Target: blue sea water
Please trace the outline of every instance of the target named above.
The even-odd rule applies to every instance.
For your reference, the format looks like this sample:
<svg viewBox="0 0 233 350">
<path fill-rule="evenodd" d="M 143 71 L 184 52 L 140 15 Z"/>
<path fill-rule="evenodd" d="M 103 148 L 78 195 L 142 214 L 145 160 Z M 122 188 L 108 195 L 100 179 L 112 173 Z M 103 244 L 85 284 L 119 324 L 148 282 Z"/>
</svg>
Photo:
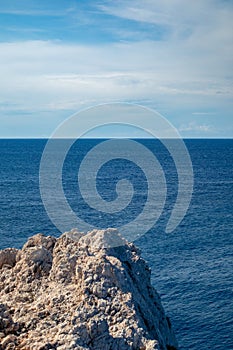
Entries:
<svg viewBox="0 0 233 350">
<path fill-rule="evenodd" d="M 162 215 L 153 228 L 135 242 L 141 249 L 143 256 L 151 267 L 153 285 L 160 294 L 167 314 L 171 319 L 181 350 L 233 350 L 233 345 L 233 190 L 233 140 L 185 140 L 192 161 L 194 173 L 194 189 L 190 206 L 184 219 L 172 234 L 165 234 L 165 227 L 176 199 L 177 189 L 177 173 L 171 156 L 158 140 L 137 140 L 154 153 L 163 168 L 167 184 L 167 198 Z M 2 140 L 0 142 L 0 249 L 8 247 L 21 247 L 30 236 L 38 232 L 57 235 L 61 234 L 50 220 L 42 203 L 39 187 L 39 174 L 40 160 L 47 140 Z M 63 167 L 63 182 L 64 192 L 71 207 L 79 216 L 97 226 L 104 227 L 122 224 L 137 217 L 146 201 L 147 184 L 143 172 L 131 162 L 120 159 L 110 161 L 100 169 L 97 180 L 97 189 L 103 198 L 110 201 L 116 198 L 115 185 L 119 179 L 126 178 L 134 185 L 135 193 L 129 206 L 119 214 L 104 214 L 91 209 L 81 197 L 77 184 L 77 174 L 80 163 L 88 151 L 103 140 L 81 140 L 70 149 Z M 53 199 L 56 207 L 56 198 Z"/>
</svg>

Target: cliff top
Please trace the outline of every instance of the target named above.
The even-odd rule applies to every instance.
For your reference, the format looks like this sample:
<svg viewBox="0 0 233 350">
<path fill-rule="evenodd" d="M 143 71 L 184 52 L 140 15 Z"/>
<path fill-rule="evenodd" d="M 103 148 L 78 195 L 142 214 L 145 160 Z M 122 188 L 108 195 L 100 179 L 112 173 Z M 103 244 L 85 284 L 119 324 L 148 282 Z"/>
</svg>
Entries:
<svg viewBox="0 0 233 350">
<path fill-rule="evenodd" d="M 159 296 L 151 285 L 150 278 L 150 269 L 141 257 L 138 249 L 131 243 L 123 241 L 119 233 L 114 229 L 95 230 L 85 235 L 75 230 L 65 233 L 59 238 L 38 234 L 30 238 L 25 244 L 21 250 L 10 248 L 0 251 L 0 350 L 22 349 L 27 350 L 44 350 L 49 349 L 66 350 L 70 349 L 117 350 L 150 350 L 154 349 L 169 350 L 177 350 L 177 344 L 169 320 L 165 315 Z M 111 248 L 111 240 L 114 235 L 114 240 L 119 239 L 123 245 Z"/>
</svg>

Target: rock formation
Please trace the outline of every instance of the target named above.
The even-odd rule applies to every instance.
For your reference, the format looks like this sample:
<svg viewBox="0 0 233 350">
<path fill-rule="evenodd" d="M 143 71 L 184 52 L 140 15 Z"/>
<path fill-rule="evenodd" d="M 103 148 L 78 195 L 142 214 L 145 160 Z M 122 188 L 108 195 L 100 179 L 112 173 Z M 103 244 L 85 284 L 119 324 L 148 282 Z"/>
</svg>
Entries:
<svg viewBox="0 0 233 350">
<path fill-rule="evenodd" d="M 174 350 L 178 348 L 169 320 L 165 315 L 159 296 L 150 283 L 150 271 L 144 260 L 140 256 L 138 249 L 131 243 L 123 242 L 124 245 L 114 248 L 108 243 L 113 234 L 121 240 L 116 230 L 95 230 L 85 235 L 75 230 L 64 234 L 58 239 L 40 234 L 35 235 L 28 240 L 21 250 L 13 249 L 7 249 L 0 251 L 0 350 L 22 349 L 27 350 L 45 350 L 49 349 L 66 350 L 72 349 L 83 350 L 91 349 L 96 350 L 150 350 L 154 349 L 167 350 Z"/>
</svg>

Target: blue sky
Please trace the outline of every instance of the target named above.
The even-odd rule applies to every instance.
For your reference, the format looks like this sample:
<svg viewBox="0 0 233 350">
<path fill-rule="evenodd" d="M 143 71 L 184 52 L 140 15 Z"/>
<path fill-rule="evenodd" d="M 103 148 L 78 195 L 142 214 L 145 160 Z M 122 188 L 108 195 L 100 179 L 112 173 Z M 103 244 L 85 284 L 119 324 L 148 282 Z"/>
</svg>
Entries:
<svg viewBox="0 0 233 350">
<path fill-rule="evenodd" d="M 232 67 L 233 53 L 233 1 L 213 0 L 164 0 L 74 1 L 16 0 L 6 1 L 0 0 L 0 137 L 49 137 L 58 124 L 77 111 L 100 103 L 117 102 L 133 102 L 155 109 L 170 121 L 178 130 L 182 137 L 233 137 Z"/>
</svg>

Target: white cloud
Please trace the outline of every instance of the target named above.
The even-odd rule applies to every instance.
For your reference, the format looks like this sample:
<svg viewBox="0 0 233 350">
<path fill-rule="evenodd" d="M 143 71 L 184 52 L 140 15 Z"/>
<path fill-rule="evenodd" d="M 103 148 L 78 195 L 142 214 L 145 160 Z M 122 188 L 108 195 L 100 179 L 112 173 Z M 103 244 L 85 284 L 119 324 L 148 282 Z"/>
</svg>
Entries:
<svg viewBox="0 0 233 350">
<path fill-rule="evenodd" d="M 20 10 L 14 9 L 0 9 L 0 13 L 3 14 L 11 15 L 28 16 L 52 16 L 56 17 L 58 16 L 62 16 L 65 14 L 62 12 L 57 11 L 41 10 L 26 10 L 18 9 Z"/>
<path fill-rule="evenodd" d="M 141 22 L 159 25 L 164 25 L 168 26 L 177 32 L 179 31 L 190 29 L 191 33 L 200 30 L 221 27 L 228 26 L 231 22 L 231 15 L 233 8 L 231 1 L 213 0 L 198 0 L 194 1 L 178 0 L 144 0 L 143 2 L 140 0 L 120 0 L 113 2 L 108 2 L 98 6 L 102 11 L 106 13 L 114 16 Z"/>
<path fill-rule="evenodd" d="M 0 43 L 0 60 L 1 82 L 0 91 L 3 100 L 12 100 L 16 103 L 21 103 L 26 106 L 37 101 L 43 104 L 74 100 L 78 101 L 89 100 L 130 99 L 155 99 L 158 95 L 201 96 L 208 96 L 221 99 L 232 94 L 232 89 L 228 81 L 224 80 L 225 70 L 219 78 L 220 72 L 210 68 L 207 75 L 205 73 L 206 67 L 197 64 L 190 54 L 184 62 L 183 53 L 171 46 L 167 47 L 157 42 L 145 42 L 122 44 L 111 44 L 99 46 L 67 45 L 60 42 L 29 41 L 31 42 L 7 43 Z M 30 96 L 30 99 L 25 99 L 25 96 Z"/>
<path fill-rule="evenodd" d="M 0 4 L 0 14 L 4 14 L 18 16 L 50 16 L 54 17 L 55 16 L 63 16 L 64 14 L 64 8 L 63 11 L 58 7 L 56 2 L 44 2 L 42 1 L 40 2 L 32 0 L 11 0 L 9 1 L 1 1 Z"/>
<path fill-rule="evenodd" d="M 213 129 L 210 125 L 202 124 L 198 124 L 194 121 L 192 121 L 187 124 L 184 124 L 179 127 L 179 131 L 182 132 L 192 132 L 205 133 L 213 131 Z"/>
<path fill-rule="evenodd" d="M 166 47 L 165 51 L 169 54 L 175 54 L 175 59 L 180 51 L 181 63 L 191 63 L 197 65 L 201 68 L 205 68 L 206 75 L 216 69 L 216 75 L 221 75 L 223 70 L 227 71 L 227 76 L 231 73 L 233 50 L 233 23 L 232 19 L 233 13 L 233 5 L 231 1 L 213 0 L 198 0 L 194 1 L 180 0 L 143 0 L 145 1 L 137 0 L 133 1 L 127 0 L 122 0 L 115 2 L 109 2 L 99 7 L 106 13 L 118 17 L 145 23 L 157 25 L 163 31 L 164 27 L 169 29 L 162 45 Z M 171 62 L 174 56 L 170 56 Z M 188 67 L 192 70 L 192 65 Z"/>
<path fill-rule="evenodd" d="M 211 112 L 193 112 L 192 115 L 199 116 L 208 116 L 211 115 L 209 116 L 214 115 L 217 113 Z"/>
<path fill-rule="evenodd" d="M 233 35 L 232 20 L 233 8 L 230 2 L 222 2 L 215 0 L 198 0 L 194 2 L 183 0 L 155 0 L 133 1 L 124 0 L 115 2 L 107 2 L 99 7 L 103 12 L 118 17 L 169 28 L 165 40 L 148 40 L 129 42 L 86 44 L 69 44 L 59 41 L 27 41 L 6 43 L 0 42 L 0 97 L 1 113 L 9 114 L 17 111 L 40 111 L 75 110 L 85 105 L 111 101 L 134 101 L 147 100 L 149 104 L 168 106 L 169 113 L 182 109 L 189 109 L 192 118 L 192 111 L 214 109 L 230 112 L 232 96 L 232 65 L 233 49 L 232 45 Z M 182 126 L 183 130 L 187 129 L 202 132 L 210 131 L 207 125 L 187 123 Z M 130 38 L 133 38 L 133 30 L 130 26 Z M 135 26 L 135 34 L 140 29 Z M 127 39 L 127 26 L 124 30 Z"/>
</svg>

